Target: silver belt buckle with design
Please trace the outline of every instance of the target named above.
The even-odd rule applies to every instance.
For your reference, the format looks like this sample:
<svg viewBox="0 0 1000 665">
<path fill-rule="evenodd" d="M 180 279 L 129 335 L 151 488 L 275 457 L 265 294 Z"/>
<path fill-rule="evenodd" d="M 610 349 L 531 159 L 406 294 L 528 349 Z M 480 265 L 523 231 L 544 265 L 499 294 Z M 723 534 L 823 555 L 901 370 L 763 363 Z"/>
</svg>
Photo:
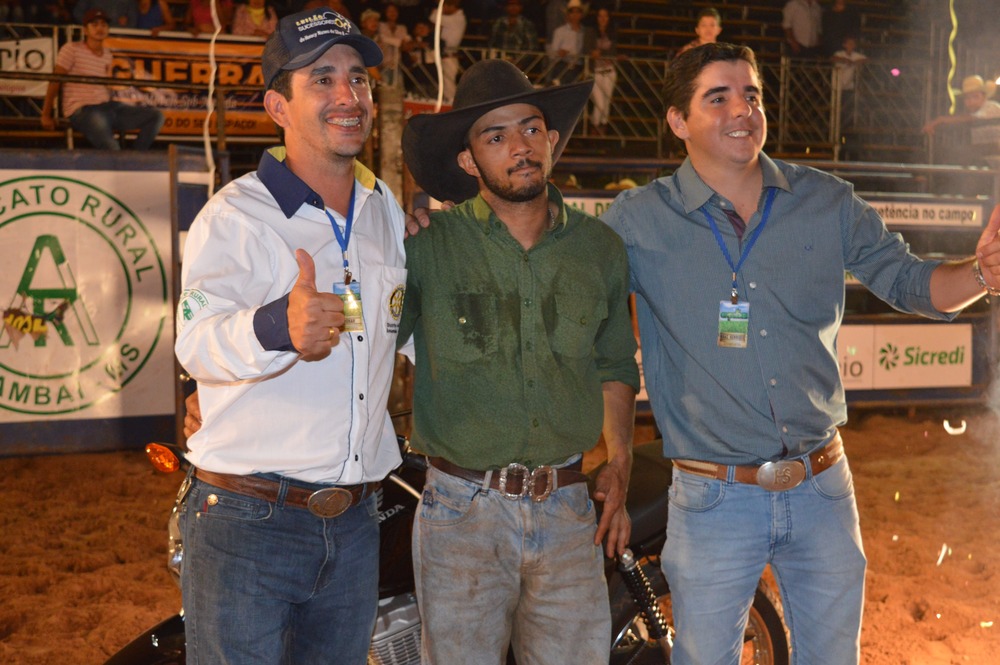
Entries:
<svg viewBox="0 0 1000 665">
<path fill-rule="evenodd" d="M 541 502 L 548 498 L 554 487 L 554 479 L 556 472 L 551 466 L 544 465 L 536 468 L 531 472 L 530 481 L 529 492 L 534 502 Z M 545 483 L 545 489 L 540 493 L 536 494 L 535 489 L 537 482 L 542 478 Z"/>
<path fill-rule="evenodd" d="M 352 493 L 345 489 L 337 487 L 330 487 L 313 492 L 308 499 L 307 504 L 308 511 L 321 518 L 333 518 L 342 514 L 352 505 L 353 499 Z"/>
<path fill-rule="evenodd" d="M 498 489 L 503 497 L 512 500 L 517 500 L 529 494 L 530 490 L 529 482 L 531 477 L 531 473 L 527 467 L 519 463 L 512 463 L 499 470 Z M 521 492 L 508 492 L 507 487 L 508 478 L 512 475 L 520 476 L 521 482 Z"/>
<path fill-rule="evenodd" d="M 781 460 L 766 462 L 759 467 L 756 476 L 757 484 L 764 489 L 775 492 L 788 490 L 798 486 L 806 478 L 806 471 L 804 463 L 800 460 Z"/>
</svg>

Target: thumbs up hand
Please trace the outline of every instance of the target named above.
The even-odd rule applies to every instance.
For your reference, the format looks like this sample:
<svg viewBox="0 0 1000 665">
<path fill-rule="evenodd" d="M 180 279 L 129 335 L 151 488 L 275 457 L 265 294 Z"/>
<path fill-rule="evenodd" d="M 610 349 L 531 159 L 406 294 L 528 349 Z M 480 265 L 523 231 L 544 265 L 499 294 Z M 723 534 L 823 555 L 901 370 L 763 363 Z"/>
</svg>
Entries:
<svg viewBox="0 0 1000 665">
<path fill-rule="evenodd" d="M 295 253 L 299 269 L 299 276 L 289 295 L 287 311 L 289 336 L 295 348 L 306 362 L 320 360 L 328 356 L 332 348 L 339 342 L 340 328 L 344 325 L 343 302 L 340 297 L 332 293 L 316 291 L 316 272 L 314 260 L 305 250 L 297 249 Z"/>
</svg>

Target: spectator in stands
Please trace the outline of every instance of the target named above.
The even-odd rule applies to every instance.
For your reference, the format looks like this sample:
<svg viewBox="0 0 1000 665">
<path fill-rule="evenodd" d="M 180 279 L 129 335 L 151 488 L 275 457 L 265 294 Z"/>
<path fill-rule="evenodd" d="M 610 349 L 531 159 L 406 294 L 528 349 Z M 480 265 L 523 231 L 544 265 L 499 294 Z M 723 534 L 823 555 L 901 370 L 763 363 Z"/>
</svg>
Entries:
<svg viewBox="0 0 1000 665">
<path fill-rule="evenodd" d="M 522 15 L 523 5 L 521 0 L 507 0 L 506 7 L 506 16 L 498 18 L 493 22 L 489 42 L 489 48 L 501 51 L 535 51 L 538 47 L 537 29 L 532 21 Z"/>
<path fill-rule="evenodd" d="M 946 115 L 940 116 L 930 121 L 924 126 L 923 131 L 932 136 L 938 126 L 951 125 L 966 123 L 982 119 L 996 118 L 1000 117 L 1000 104 L 991 99 L 996 92 L 997 84 L 992 81 L 986 81 L 979 75 L 965 77 L 962 83 L 962 102 L 965 110 L 965 114 Z"/>
<path fill-rule="evenodd" d="M 978 75 L 965 77 L 962 83 L 962 101 L 965 112 L 937 117 L 926 124 L 923 131 L 933 137 L 937 128 L 943 126 L 947 127 L 972 126 L 968 133 L 953 133 L 937 144 L 933 157 L 935 162 L 968 165 L 988 166 L 989 162 L 985 159 L 1000 154 L 1000 104 L 990 98 L 995 94 L 997 84 L 993 81 L 986 81 Z M 962 194 L 972 195 L 977 192 L 961 191 Z M 983 126 L 971 125 L 977 121 L 981 121 Z"/>
<path fill-rule="evenodd" d="M 553 38 L 555 30 L 566 23 L 567 5 L 567 0 L 543 0 L 545 3 L 545 19 L 546 41 L 550 44 Z"/>
<path fill-rule="evenodd" d="M 442 72 L 443 103 L 451 105 L 454 97 L 459 69 L 457 53 L 464 36 L 467 25 L 466 17 L 460 6 L 460 0 L 444 0 L 440 13 L 436 10 L 431 16 L 431 22 L 435 24 L 441 23 Z"/>
<path fill-rule="evenodd" d="M 124 27 L 134 24 L 134 20 L 130 20 L 130 15 L 134 15 L 135 9 L 135 0 L 78 0 L 73 8 L 73 16 L 76 21 L 83 24 L 85 15 L 92 9 L 100 10 L 106 16 L 109 26 Z"/>
<path fill-rule="evenodd" d="M 157 36 L 161 31 L 168 31 L 176 29 L 176 22 L 166 0 L 137 0 L 134 14 L 135 20 L 130 26 L 140 29 L 149 30 L 153 36 Z"/>
<path fill-rule="evenodd" d="M 783 9 L 783 20 L 782 25 L 791 56 L 799 58 L 815 58 L 822 56 L 822 48 L 820 39 L 822 20 L 822 10 L 817 0 L 788 0 Z"/>
<path fill-rule="evenodd" d="M 233 18 L 231 34 L 243 36 L 254 36 L 266 38 L 272 34 L 276 28 L 278 19 L 275 9 L 267 4 L 265 0 L 249 0 L 246 4 L 237 5 Z"/>
<path fill-rule="evenodd" d="M 607 8 L 601 7 L 596 13 L 593 46 L 590 50 L 594 74 L 594 85 L 591 95 L 593 105 L 590 121 L 593 132 L 601 137 L 607 134 L 610 106 L 617 79 L 617 73 L 615 62 L 618 57 L 617 50 L 616 27 Z"/>
<path fill-rule="evenodd" d="M 381 19 L 381 13 L 373 9 L 366 9 L 361 12 L 359 20 L 357 24 L 363 35 L 377 42 L 379 32 L 379 26 Z"/>
<path fill-rule="evenodd" d="M 113 101 L 109 87 L 99 84 L 67 83 L 63 86 L 59 81 L 51 81 L 48 86 L 41 117 L 42 127 L 49 130 L 55 129 L 54 107 L 57 96 L 62 88 L 62 108 L 73 129 L 81 132 L 95 148 L 120 151 L 121 145 L 115 136 L 116 132 L 138 130 L 139 134 L 133 145 L 136 150 L 149 149 L 165 120 L 159 109 Z M 101 9 L 91 9 L 82 17 L 84 41 L 67 43 L 58 52 L 54 69 L 54 74 L 98 77 L 111 77 L 112 53 L 103 45 L 109 33 L 108 17 Z"/>
<path fill-rule="evenodd" d="M 566 6 L 566 23 L 556 29 L 549 47 L 549 54 L 553 61 L 547 77 L 553 85 L 562 85 L 575 82 L 583 72 L 581 55 L 585 53 L 585 46 L 594 42 L 594 29 L 582 24 L 585 12 L 581 0 L 569 0 Z"/>
<path fill-rule="evenodd" d="M 851 160 L 857 158 L 855 142 L 851 137 L 855 119 L 855 87 L 857 70 L 869 59 L 857 50 L 857 38 L 849 34 L 843 41 L 842 48 L 834 53 L 831 59 L 834 65 L 837 76 L 836 80 L 840 95 L 840 120 L 841 142 L 840 158 Z"/>
<path fill-rule="evenodd" d="M 722 30 L 720 13 L 715 8 L 706 8 L 699 12 L 697 23 L 695 28 L 696 38 L 679 49 L 677 55 L 681 54 L 690 49 L 709 43 L 715 43 Z"/>
<path fill-rule="evenodd" d="M 189 5 L 185 17 L 184 22 L 188 30 L 195 36 L 202 34 L 213 34 L 216 30 L 212 14 L 212 6 L 213 0 L 189 0 Z M 233 0 L 215 0 L 217 17 L 223 32 L 227 31 L 231 23 L 233 14 Z"/>
<path fill-rule="evenodd" d="M 825 54 L 831 56 L 843 48 L 844 40 L 849 36 L 854 36 L 856 45 L 861 36 L 861 17 L 857 9 L 848 6 L 847 0 L 833 0 L 831 7 L 823 12 L 821 22 L 821 33 Z"/>
<path fill-rule="evenodd" d="M 424 20 L 416 22 L 413 26 L 413 30 L 410 40 L 403 45 L 403 51 L 408 54 L 408 61 L 411 66 L 433 65 L 433 52 L 434 46 L 432 42 L 431 29 L 431 24 Z"/>
<path fill-rule="evenodd" d="M 390 2 L 385 5 L 382 19 L 378 24 L 376 41 L 383 50 L 383 62 L 381 66 L 383 74 L 383 82 L 388 85 L 394 85 L 397 81 L 401 80 L 398 72 L 400 64 L 400 55 L 402 48 L 410 39 L 407 27 L 399 22 L 400 13 L 396 3 Z"/>
<path fill-rule="evenodd" d="M 409 74 L 405 81 L 408 91 L 413 92 L 422 97 L 430 97 L 432 88 L 436 86 L 435 80 L 436 70 L 434 63 L 434 47 L 431 34 L 432 30 L 430 23 L 425 20 L 414 23 L 411 39 L 403 45 L 403 50 L 406 54 L 407 63 L 410 67 Z"/>
</svg>

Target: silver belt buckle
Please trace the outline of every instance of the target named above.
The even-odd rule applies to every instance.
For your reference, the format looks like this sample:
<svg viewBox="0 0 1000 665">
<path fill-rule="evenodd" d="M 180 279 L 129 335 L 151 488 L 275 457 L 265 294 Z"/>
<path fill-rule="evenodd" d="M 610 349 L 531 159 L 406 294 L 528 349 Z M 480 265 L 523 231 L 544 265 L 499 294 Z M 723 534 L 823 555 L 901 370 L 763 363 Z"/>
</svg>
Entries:
<svg viewBox="0 0 1000 665">
<path fill-rule="evenodd" d="M 555 472 L 551 466 L 545 465 L 536 468 L 531 472 L 529 489 L 529 493 L 534 502 L 541 502 L 548 498 L 553 489 Z M 539 494 L 535 494 L 534 490 L 536 483 L 544 475 L 545 487 L 543 492 Z"/>
<path fill-rule="evenodd" d="M 512 463 L 499 470 L 498 489 L 503 497 L 512 500 L 517 500 L 530 494 L 529 480 L 533 476 L 526 466 L 519 463 Z M 507 482 L 511 474 L 519 475 L 521 479 L 521 491 L 516 493 L 507 492 Z"/>
<path fill-rule="evenodd" d="M 766 490 L 775 492 L 788 490 L 798 486 L 805 479 L 806 471 L 804 463 L 800 460 L 781 460 L 766 462 L 759 467 L 756 476 L 757 484 Z"/>
<path fill-rule="evenodd" d="M 313 492 L 308 499 L 307 504 L 308 511 L 321 518 L 333 518 L 342 514 L 352 505 L 353 497 L 351 491 L 338 487 L 330 487 Z"/>
</svg>

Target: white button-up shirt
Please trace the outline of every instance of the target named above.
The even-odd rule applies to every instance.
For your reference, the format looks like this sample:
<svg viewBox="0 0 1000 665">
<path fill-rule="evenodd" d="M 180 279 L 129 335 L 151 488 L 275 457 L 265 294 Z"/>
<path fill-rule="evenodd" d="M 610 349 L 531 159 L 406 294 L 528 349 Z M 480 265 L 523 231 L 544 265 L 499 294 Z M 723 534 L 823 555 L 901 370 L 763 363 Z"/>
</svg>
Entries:
<svg viewBox="0 0 1000 665">
<path fill-rule="evenodd" d="M 364 332 L 343 333 L 327 359 L 303 362 L 288 340 L 286 302 L 299 271 L 294 252 L 302 247 L 315 259 L 318 291 L 332 291 L 332 284 L 343 280 L 343 255 L 320 197 L 284 166 L 282 149 L 264 155 L 259 170 L 233 181 L 214 195 L 194 221 L 186 242 L 182 275 L 183 291 L 178 312 L 176 352 L 183 367 L 198 381 L 203 427 L 189 440 L 190 460 L 198 467 L 229 474 L 275 473 L 307 482 L 349 484 L 382 479 L 400 460 L 395 434 L 386 409 L 393 371 L 396 337 L 406 279 L 403 213 L 387 186 L 359 163 L 356 167 L 354 221 L 348 247 L 350 268 L 361 286 Z M 345 218 L 330 210 L 343 231 Z"/>
</svg>

